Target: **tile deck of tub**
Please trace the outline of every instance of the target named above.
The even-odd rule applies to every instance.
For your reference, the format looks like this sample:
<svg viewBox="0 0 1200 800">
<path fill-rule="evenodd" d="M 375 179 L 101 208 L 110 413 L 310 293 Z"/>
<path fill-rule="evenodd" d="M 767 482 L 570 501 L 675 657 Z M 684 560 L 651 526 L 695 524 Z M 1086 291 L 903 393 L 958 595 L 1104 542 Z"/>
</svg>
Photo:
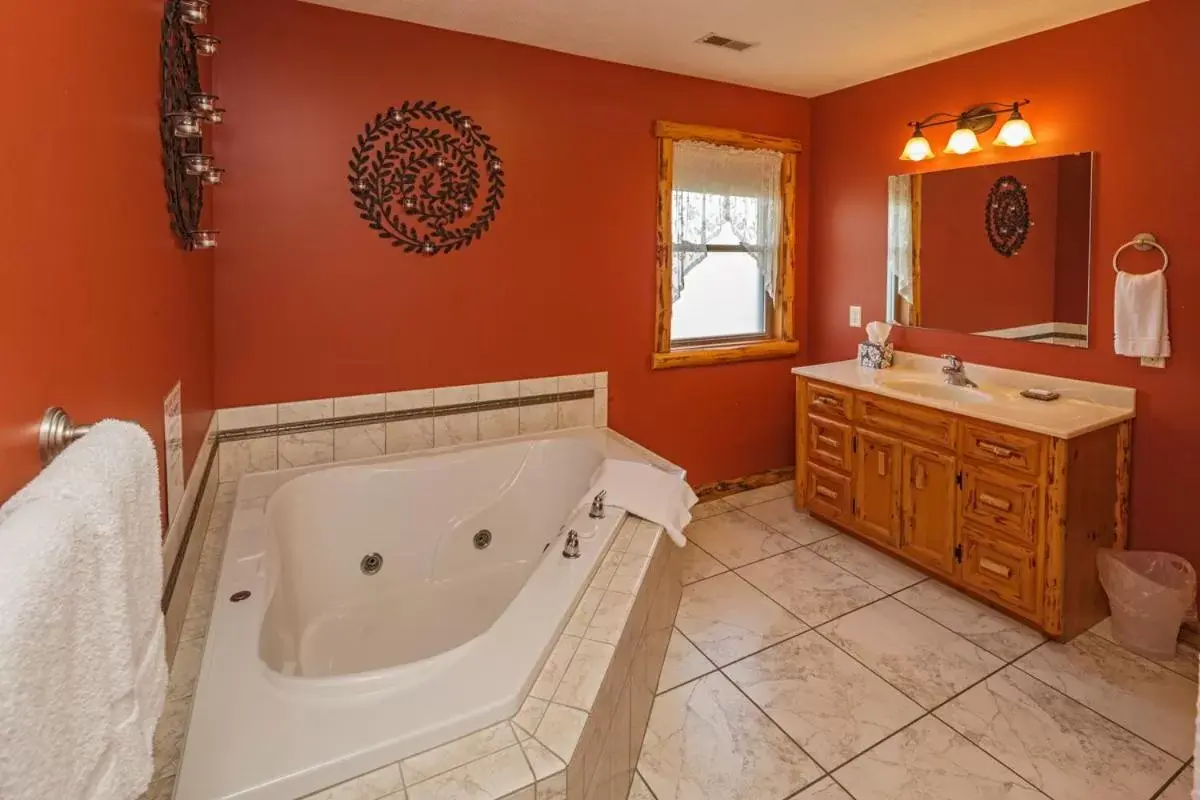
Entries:
<svg viewBox="0 0 1200 800">
<path fill-rule="evenodd" d="M 790 481 L 698 505 L 682 557 L 683 592 L 646 731 L 628 797 L 632 800 L 888 800 L 955 798 L 1085 800 L 1184 800 L 1191 795 L 1197 685 L 1197 651 L 1181 643 L 1173 660 L 1153 663 L 1114 644 L 1108 620 L 1065 645 L 1046 640 L 1034 630 L 793 509 Z M 313 796 L 322 800 L 417 800 L 421 798 L 546 800 L 566 797 L 566 766 L 577 746 L 632 600 L 660 534 L 658 527 L 632 519 L 623 527 L 519 712 L 511 720 Z M 188 619 L 176 670 L 185 675 L 192 661 L 187 648 L 205 615 L 199 610 Z M 219 532 L 233 497 L 222 491 L 211 528 Z M 615 783 L 607 800 L 623 800 L 627 789 Z M 206 545 L 219 553 L 219 535 Z"/>
</svg>

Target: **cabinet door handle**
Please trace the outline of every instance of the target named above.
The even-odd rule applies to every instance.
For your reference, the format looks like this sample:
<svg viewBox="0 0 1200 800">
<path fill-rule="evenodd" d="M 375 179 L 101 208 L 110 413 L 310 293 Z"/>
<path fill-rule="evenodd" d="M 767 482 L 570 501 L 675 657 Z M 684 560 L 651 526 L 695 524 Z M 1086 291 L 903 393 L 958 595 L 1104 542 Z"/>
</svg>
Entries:
<svg viewBox="0 0 1200 800">
<path fill-rule="evenodd" d="M 819 443 L 824 444 L 830 447 L 836 448 L 841 446 L 841 443 L 837 440 L 828 436 L 819 434 L 817 438 Z"/>
<path fill-rule="evenodd" d="M 1009 501 L 984 492 L 979 492 L 978 499 L 981 504 L 1007 512 L 1012 510 L 1012 503 Z"/>
<path fill-rule="evenodd" d="M 926 485 L 926 473 L 922 464 L 916 464 L 915 481 L 915 485 L 918 490 L 923 490 Z"/>
<path fill-rule="evenodd" d="M 819 395 L 814 397 L 814 403 L 821 405 L 829 405 L 838 404 L 838 399 L 828 396 Z"/>
<path fill-rule="evenodd" d="M 1011 578 L 1012 574 L 1011 568 L 985 557 L 981 557 L 979 563 L 979 569 L 992 573 L 1006 579 Z"/>
<path fill-rule="evenodd" d="M 815 492 L 819 495 L 835 501 L 839 497 L 838 492 L 825 486 L 817 486 Z"/>
<path fill-rule="evenodd" d="M 877 455 L 877 472 L 880 477 L 886 476 L 887 468 L 887 460 L 884 452 L 880 451 Z"/>
<path fill-rule="evenodd" d="M 982 450 L 990 453 L 999 458 L 1008 459 L 1015 457 L 1017 455 L 1016 451 L 1004 446 L 984 440 L 979 440 L 976 445 Z"/>
</svg>

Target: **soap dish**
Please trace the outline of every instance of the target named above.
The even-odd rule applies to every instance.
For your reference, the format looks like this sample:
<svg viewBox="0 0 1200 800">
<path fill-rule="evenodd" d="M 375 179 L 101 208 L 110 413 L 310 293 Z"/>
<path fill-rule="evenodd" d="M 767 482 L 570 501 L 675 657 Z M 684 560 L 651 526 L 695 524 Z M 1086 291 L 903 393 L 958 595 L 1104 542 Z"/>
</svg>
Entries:
<svg viewBox="0 0 1200 800">
<path fill-rule="evenodd" d="M 1058 392 L 1046 389 L 1031 388 L 1033 389 L 1026 389 L 1020 392 L 1021 396 L 1031 399 L 1036 400 L 1049 402 L 1058 399 L 1060 396 Z"/>
</svg>

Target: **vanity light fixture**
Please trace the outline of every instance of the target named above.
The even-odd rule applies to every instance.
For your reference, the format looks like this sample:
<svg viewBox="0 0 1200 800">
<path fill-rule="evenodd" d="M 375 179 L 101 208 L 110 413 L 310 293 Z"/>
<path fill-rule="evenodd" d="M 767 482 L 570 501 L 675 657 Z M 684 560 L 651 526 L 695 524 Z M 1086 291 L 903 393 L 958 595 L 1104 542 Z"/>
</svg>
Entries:
<svg viewBox="0 0 1200 800">
<path fill-rule="evenodd" d="M 914 161 L 926 160 L 934 157 L 933 148 L 923 134 L 925 128 L 951 124 L 956 126 L 945 148 L 944 153 L 960 155 L 981 151 L 978 136 L 995 126 L 998 115 L 1007 111 L 1011 112 L 1009 119 L 1005 122 L 993 143 L 998 146 L 1013 147 L 1036 144 L 1029 124 L 1020 113 L 1020 107 L 1029 104 L 1029 99 L 1007 103 L 986 103 L 971 107 L 958 114 L 938 112 L 919 121 L 907 123 L 914 131 L 900 156 L 901 160 Z"/>
</svg>

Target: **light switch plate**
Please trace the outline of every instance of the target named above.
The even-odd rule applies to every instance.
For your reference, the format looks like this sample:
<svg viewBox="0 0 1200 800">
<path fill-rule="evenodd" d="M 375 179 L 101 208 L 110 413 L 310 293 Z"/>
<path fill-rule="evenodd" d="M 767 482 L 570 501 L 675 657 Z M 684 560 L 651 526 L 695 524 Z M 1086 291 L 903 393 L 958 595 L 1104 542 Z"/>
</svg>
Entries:
<svg viewBox="0 0 1200 800">
<path fill-rule="evenodd" d="M 858 328 L 862 327 L 862 311 L 861 306 L 849 306 L 849 325 L 852 327 Z"/>
<path fill-rule="evenodd" d="M 1162 357 L 1142 357 L 1140 360 L 1140 365 L 1145 367 L 1160 368 L 1165 368 L 1166 363 L 1166 359 Z"/>
</svg>

